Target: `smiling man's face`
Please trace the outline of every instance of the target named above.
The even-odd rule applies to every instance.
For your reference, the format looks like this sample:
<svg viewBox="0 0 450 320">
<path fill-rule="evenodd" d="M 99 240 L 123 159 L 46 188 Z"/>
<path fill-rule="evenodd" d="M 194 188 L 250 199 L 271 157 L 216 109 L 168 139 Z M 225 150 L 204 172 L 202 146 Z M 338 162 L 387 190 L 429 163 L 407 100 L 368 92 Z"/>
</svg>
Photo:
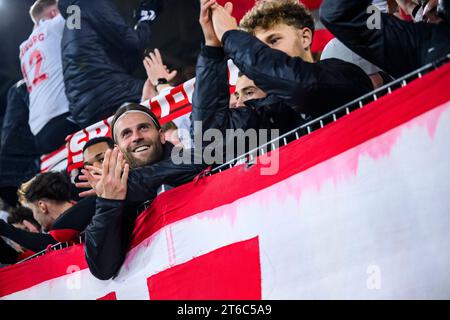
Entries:
<svg viewBox="0 0 450 320">
<path fill-rule="evenodd" d="M 131 168 L 135 168 L 153 164 L 161 159 L 163 152 L 163 148 L 162 146 L 165 142 L 164 135 L 161 131 L 157 129 L 155 125 L 148 116 L 141 112 L 129 112 L 120 118 L 115 124 L 115 139 L 118 146 L 124 155 Z"/>
</svg>

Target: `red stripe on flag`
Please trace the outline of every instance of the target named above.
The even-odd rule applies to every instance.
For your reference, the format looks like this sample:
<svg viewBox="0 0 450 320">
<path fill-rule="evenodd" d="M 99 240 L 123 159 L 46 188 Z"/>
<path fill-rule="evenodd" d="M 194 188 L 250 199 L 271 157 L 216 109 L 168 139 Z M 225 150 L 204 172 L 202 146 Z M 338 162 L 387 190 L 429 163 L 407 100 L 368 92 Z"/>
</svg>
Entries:
<svg viewBox="0 0 450 320">
<path fill-rule="evenodd" d="M 262 296 L 261 289 L 261 271 L 259 242 L 257 237 L 249 240 L 236 243 L 217 249 L 207 254 L 195 258 L 185 263 L 175 266 L 150 277 L 147 281 L 150 299 L 155 300 L 236 300 L 260 300 Z M 220 272 L 210 272 L 210 270 L 220 270 Z"/>
</svg>

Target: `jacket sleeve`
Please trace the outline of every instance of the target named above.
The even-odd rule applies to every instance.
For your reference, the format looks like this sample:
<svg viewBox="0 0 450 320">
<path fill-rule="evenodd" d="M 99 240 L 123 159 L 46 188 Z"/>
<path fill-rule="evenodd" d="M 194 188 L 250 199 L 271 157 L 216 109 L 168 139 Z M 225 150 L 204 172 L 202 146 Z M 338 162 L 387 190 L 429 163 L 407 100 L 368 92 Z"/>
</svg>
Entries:
<svg viewBox="0 0 450 320">
<path fill-rule="evenodd" d="M 0 223 L 0 235 L 13 241 L 25 248 L 30 250 L 34 252 L 38 252 L 46 249 L 48 245 L 53 245 L 58 242 L 49 234 L 37 233 L 30 232 L 16 228 L 8 224 L 1 220 Z"/>
<path fill-rule="evenodd" d="M 98 33 L 112 45 L 125 52 L 130 51 L 143 51 L 148 44 L 151 32 L 151 22 L 147 21 L 138 24 L 135 29 L 126 23 L 124 19 L 120 14 L 112 1 L 98 0 L 93 4 L 91 5 L 89 11 L 90 17 L 89 22 Z"/>
<path fill-rule="evenodd" d="M 320 18 L 324 25 L 341 41 L 350 49 L 395 77 L 399 77 L 413 71 L 422 65 L 421 56 L 425 56 L 432 36 L 433 25 L 429 24 L 404 22 L 389 14 L 381 13 L 379 26 L 375 26 L 376 22 L 374 13 L 367 10 L 372 1 L 369 0 L 325 0 L 320 9 Z"/>
<path fill-rule="evenodd" d="M 337 83 L 335 75 L 318 63 L 312 63 L 306 62 L 300 58 L 292 57 L 281 51 L 272 49 L 257 38 L 246 32 L 237 30 L 232 30 L 225 33 L 222 39 L 226 53 L 233 61 L 242 72 L 255 82 L 256 86 L 264 91 L 277 97 L 282 100 L 289 106 L 301 113 L 318 113 L 314 110 L 302 110 L 305 97 L 318 88 L 325 89 L 331 88 L 335 89 L 340 86 L 343 90 L 347 90 L 355 84 L 350 80 L 345 83 Z"/>
<path fill-rule="evenodd" d="M 123 201 L 104 199 L 99 197 L 96 201 L 96 212 L 90 224 L 86 229 L 85 236 L 85 256 L 91 273 L 97 278 L 101 280 L 107 280 L 113 277 L 119 270 L 125 258 L 128 244 L 126 227 L 124 223 L 124 214 L 125 202 Z"/>
<path fill-rule="evenodd" d="M 229 103 L 230 99 L 228 75 L 228 67 L 223 48 L 217 47 L 203 46 L 198 58 L 196 70 L 196 78 L 195 89 L 193 95 L 192 112 L 191 136 L 193 141 L 196 134 L 202 134 L 207 130 L 213 128 L 221 129 L 225 126 L 227 115 L 229 111 Z M 201 122 L 202 126 L 201 132 L 195 132 L 195 122 Z"/>
</svg>

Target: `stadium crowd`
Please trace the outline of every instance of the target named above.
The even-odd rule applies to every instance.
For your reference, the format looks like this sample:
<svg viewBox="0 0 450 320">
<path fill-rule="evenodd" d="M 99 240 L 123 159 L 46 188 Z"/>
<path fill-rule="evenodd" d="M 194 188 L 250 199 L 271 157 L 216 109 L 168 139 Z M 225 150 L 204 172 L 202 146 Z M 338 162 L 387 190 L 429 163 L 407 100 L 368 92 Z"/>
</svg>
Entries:
<svg viewBox="0 0 450 320">
<path fill-rule="evenodd" d="M 147 51 L 152 25 L 164 8 L 161 0 L 143 1 L 136 11 L 136 27 L 128 25 L 110 0 L 37 0 L 30 9 L 30 15 L 35 25 L 31 35 L 20 47 L 23 80 L 10 89 L 2 132 L 0 155 L 13 155 L 14 163 L 2 167 L 8 192 L 18 193 L 19 204 L 4 202 L 0 218 L 0 267 L 13 264 L 59 242 L 69 242 L 84 234 L 86 260 L 93 275 L 103 280 L 115 277 L 125 259 L 134 222 L 143 208 L 163 190 L 185 184 L 210 169 L 211 162 L 195 161 L 207 146 L 194 144 L 196 135 L 202 137 L 211 129 L 224 133 L 223 149 L 229 143 L 226 131 L 231 130 L 276 130 L 283 134 L 450 53 L 450 0 L 324 0 L 320 9 L 320 21 L 335 37 L 324 49 L 319 60 L 311 50 L 316 24 L 310 11 L 298 0 L 259 0 L 238 24 L 232 13 L 233 3 L 221 5 L 215 0 L 200 0 L 199 20 L 204 36 L 196 68 L 196 79 L 190 114 L 162 125 L 152 110 L 140 104 L 176 86 L 177 71 L 168 69 L 159 50 Z M 64 145 L 66 136 L 113 115 L 110 136 L 91 139 L 83 147 L 83 169 L 74 186 L 66 171 L 38 173 L 39 156 L 53 152 Z M 239 73 L 234 92 L 230 94 L 228 59 L 238 67 Z M 148 79 L 135 78 L 131 71 L 142 62 Z M 72 19 L 70 7 L 80 7 L 80 28 Z M 191 160 L 180 164 L 174 160 L 174 155 Z M 231 158 L 243 153 L 233 149 Z"/>
</svg>

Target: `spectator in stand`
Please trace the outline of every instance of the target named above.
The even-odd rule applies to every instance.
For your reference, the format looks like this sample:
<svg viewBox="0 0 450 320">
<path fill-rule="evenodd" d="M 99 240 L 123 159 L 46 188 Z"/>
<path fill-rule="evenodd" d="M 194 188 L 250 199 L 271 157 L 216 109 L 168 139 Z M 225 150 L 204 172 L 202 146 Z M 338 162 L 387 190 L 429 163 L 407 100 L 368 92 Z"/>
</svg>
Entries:
<svg viewBox="0 0 450 320">
<path fill-rule="evenodd" d="M 205 165 L 187 164 L 175 164 L 172 157 L 175 153 L 182 156 L 185 151 L 181 148 L 174 149 L 173 145 L 165 140 L 159 123 L 156 117 L 148 108 L 135 104 L 127 104 L 120 108 L 115 115 L 111 123 L 112 136 L 117 146 L 113 151 L 107 150 L 101 169 L 89 165 L 82 171 L 87 184 L 93 188 L 92 194 L 97 194 L 97 200 L 96 213 L 86 231 L 85 255 L 91 272 L 95 277 L 104 280 L 109 279 L 117 274 L 125 258 L 129 243 L 134 221 L 138 215 L 137 210 L 144 202 L 151 201 L 156 197 L 157 189 L 163 184 L 167 184 L 173 187 L 189 182 L 198 174 L 205 169 Z M 88 170 L 96 171 L 98 175 L 91 174 Z"/>
<path fill-rule="evenodd" d="M 226 55 L 232 59 L 241 72 L 254 81 L 256 86 L 268 94 L 278 98 L 297 112 L 315 117 L 319 116 L 359 97 L 373 89 L 370 79 L 360 68 L 352 64 L 336 59 L 328 59 L 314 63 L 311 48 L 314 29 L 314 21 L 309 11 L 296 0 L 271 0 L 258 2 L 244 17 L 241 21 L 241 28 L 246 31 L 240 31 L 235 20 L 225 8 L 217 4 L 214 0 L 210 0 L 206 5 L 211 6 L 213 13 L 212 17 L 215 33 L 223 45 Z M 230 3 L 226 5 L 231 9 Z"/>
<path fill-rule="evenodd" d="M 30 179 L 39 172 L 39 154 L 35 145 L 35 139 L 30 130 L 29 123 L 28 95 L 26 82 L 22 80 L 10 88 L 8 92 L 6 112 L 3 124 L 0 146 L 0 195 L 7 203 L 11 207 L 17 206 L 17 190 L 21 183 Z"/>
<path fill-rule="evenodd" d="M 201 122 L 202 132 L 194 132 L 196 125 L 191 128 L 193 135 L 203 135 L 209 129 L 221 129 L 224 134 L 227 129 L 241 129 L 245 130 L 252 129 L 280 129 L 282 134 L 304 124 L 304 118 L 281 100 L 272 95 L 268 96 L 266 92 L 257 87 L 253 81 L 243 74 L 239 74 L 234 94 L 234 102 L 230 98 L 227 58 L 221 43 L 215 32 L 211 18 L 212 14 L 211 9 L 213 2 L 206 0 L 201 0 L 200 22 L 205 38 L 205 43 L 198 58 L 196 74 L 197 74 L 192 106 L 192 113 L 194 122 Z M 232 141 L 225 140 L 225 145 Z"/>
<path fill-rule="evenodd" d="M 370 29 L 366 26 L 371 14 L 366 12 L 371 0 L 324 0 L 320 12 L 321 20 L 328 29 L 351 50 L 374 64 L 394 77 L 400 77 L 419 68 L 425 64 L 433 62 L 450 53 L 450 0 L 439 0 L 437 14 L 445 20 L 438 24 L 418 24 L 402 21 L 391 15 L 384 13 L 380 15 L 380 27 Z"/>
<path fill-rule="evenodd" d="M 22 69 L 22 73 L 27 84 L 29 95 L 29 126 L 36 140 L 36 145 L 40 154 L 48 154 L 64 145 L 66 136 L 80 129 L 74 122 L 67 119 L 69 115 L 69 103 L 65 94 L 60 47 L 65 21 L 59 12 L 57 0 L 37 0 L 30 9 L 30 14 L 34 24 L 34 29 L 28 39 L 20 45 L 20 57 Z"/>
<path fill-rule="evenodd" d="M 134 29 L 126 23 L 111 0 L 59 0 L 59 7 L 64 16 L 68 17 L 67 10 L 69 6 L 76 5 L 81 9 L 81 28 L 65 28 L 61 45 L 64 75 L 67 96 L 70 103 L 69 107 L 72 119 L 81 127 L 86 127 L 113 114 L 119 106 L 128 101 L 139 102 L 141 97 L 145 80 L 134 78 L 131 74 L 134 68 L 141 59 L 144 51 L 150 39 L 151 24 L 158 16 L 162 1 L 158 0 L 143 1 L 138 9 L 137 24 Z"/>
</svg>

